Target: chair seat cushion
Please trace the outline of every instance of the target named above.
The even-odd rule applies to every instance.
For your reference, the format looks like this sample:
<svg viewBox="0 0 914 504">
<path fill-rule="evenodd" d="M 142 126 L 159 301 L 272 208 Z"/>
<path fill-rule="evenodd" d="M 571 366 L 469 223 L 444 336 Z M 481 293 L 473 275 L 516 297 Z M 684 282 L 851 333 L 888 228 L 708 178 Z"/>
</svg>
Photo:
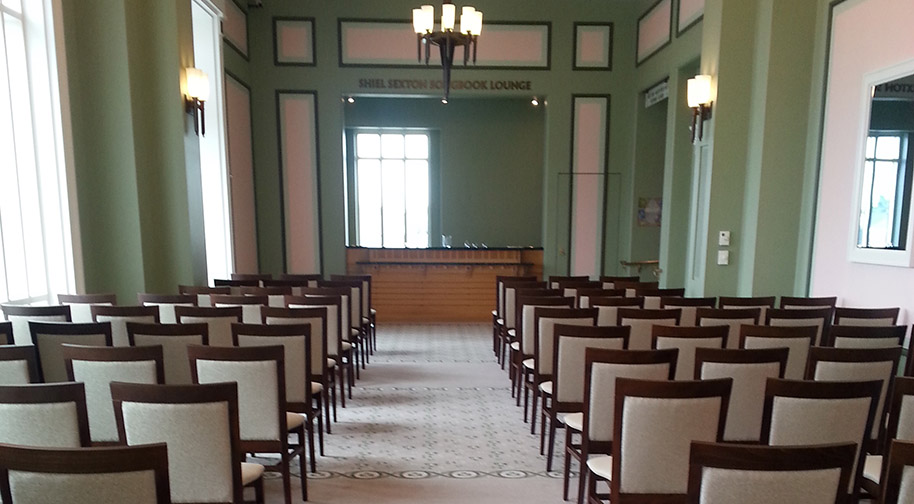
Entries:
<svg viewBox="0 0 914 504">
<path fill-rule="evenodd" d="M 546 381 L 539 384 L 539 390 L 545 394 L 551 396 L 553 393 L 553 381 Z"/>
<path fill-rule="evenodd" d="M 516 337 L 516 329 L 508 329 L 507 333 L 509 337 L 514 338 Z"/>
<path fill-rule="evenodd" d="M 329 358 L 327 360 L 327 367 L 330 368 L 335 368 L 337 363 L 337 362 L 335 359 Z"/>
<path fill-rule="evenodd" d="M 351 328 L 350 334 L 352 335 L 350 336 L 358 336 L 360 333 L 359 329 Z"/>
<path fill-rule="evenodd" d="M 323 386 L 321 383 L 315 382 L 311 382 L 311 390 L 312 394 L 318 394 L 322 392 L 323 390 Z"/>
<path fill-rule="evenodd" d="M 343 350 L 346 351 L 350 350 L 353 348 L 351 343 L 347 342 L 348 341 L 343 341 L 341 344 Z"/>
<path fill-rule="evenodd" d="M 364 325 L 366 325 L 370 324 L 370 317 L 363 317 L 361 318 L 363 326 Z"/>
<path fill-rule="evenodd" d="M 499 317 L 496 321 L 497 324 L 503 326 L 504 326 L 504 319 L 500 318 Z"/>
<path fill-rule="evenodd" d="M 870 480 L 877 485 L 880 485 L 881 472 L 882 470 L 883 456 L 879 455 L 867 455 L 865 461 L 863 472 L 863 478 Z"/>
<path fill-rule="evenodd" d="M 304 424 L 305 418 L 302 414 L 290 412 L 286 412 L 287 422 L 287 428 L 292 429 L 296 428 Z"/>
<path fill-rule="evenodd" d="M 520 351 L 520 342 L 512 342 L 510 346 L 513 351 Z"/>
<path fill-rule="evenodd" d="M 374 316 L 378 313 L 377 312 L 376 309 L 371 308 L 370 311 L 371 315 Z"/>
<path fill-rule="evenodd" d="M 526 368 L 531 369 L 535 369 L 535 359 L 531 358 L 527 359 L 525 359 L 522 364 Z"/>
<path fill-rule="evenodd" d="M 254 463 L 241 462 L 241 474 L 242 484 L 245 486 L 252 483 L 261 478 L 264 472 L 264 466 Z"/>
<path fill-rule="evenodd" d="M 577 412 L 575 413 L 569 413 L 560 418 L 563 422 L 568 428 L 573 430 L 579 432 L 583 431 L 583 421 L 584 417 L 583 412 Z"/>
<path fill-rule="evenodd" d="M 591 458 L 587 460 L 587 466 L 592 473 L 602 478 L 609 480 L 612 478 L 612 472 L 613 460 L 612 456 L 606 455 Z"/>
</svg>

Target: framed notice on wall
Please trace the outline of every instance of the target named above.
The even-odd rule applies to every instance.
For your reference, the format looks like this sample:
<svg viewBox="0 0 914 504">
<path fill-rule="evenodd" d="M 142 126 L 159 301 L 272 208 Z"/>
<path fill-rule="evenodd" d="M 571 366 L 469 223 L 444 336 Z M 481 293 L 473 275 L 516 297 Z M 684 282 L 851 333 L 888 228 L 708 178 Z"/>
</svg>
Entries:
<svg viewBox="0 0 914 504">
<path fill-rule="evenodd" d="M 643 227 L 658 227 L 661 225 L 662 205 L 662 198 L 658 197 L 652 198 L 638 197 L 638 207 L 637 212 L 638 226 Z"/>
</svg>

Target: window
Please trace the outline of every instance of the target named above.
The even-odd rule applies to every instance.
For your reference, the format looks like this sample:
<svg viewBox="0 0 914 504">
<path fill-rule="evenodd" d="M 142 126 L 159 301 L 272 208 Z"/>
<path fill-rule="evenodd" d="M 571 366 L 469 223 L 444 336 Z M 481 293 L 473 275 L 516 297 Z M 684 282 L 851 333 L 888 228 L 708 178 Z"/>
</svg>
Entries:
<svg viewBox="0 0 914 504">
<path fill-rule="evenodd" d="M 58 293 L 72 291 L 75 284 L 66 187 L 59 94 L 56 86 L 57 71 L 50 0 L 1 0 L 0 5 L 0 302 L 33 303 L 48 303 Z"/>
<path fill-rule="evenodd" d="M 430 145 L 428 132 L 406 131 L 372 131 L 356 131 L 354 144 L 356 197 L 357 245 L 365 247 L 405 248 L 425 248 L 429 246 L 429 173 Z"/>
<path fill-rule="evenodd" d="M 857 240 L 857 246 L 861 248 L 886 249 L 904 249 L 906 242 L 907 222 L 908 216 L 905 210 L 907 203 L 906 193 L 910 185 L 910 174 L 906 168 L 907 164 L 908 134 L 888 133 L 886 134 L 872 134 L 867 137 L 865 148 L 865 159 Z"/>
</svg>

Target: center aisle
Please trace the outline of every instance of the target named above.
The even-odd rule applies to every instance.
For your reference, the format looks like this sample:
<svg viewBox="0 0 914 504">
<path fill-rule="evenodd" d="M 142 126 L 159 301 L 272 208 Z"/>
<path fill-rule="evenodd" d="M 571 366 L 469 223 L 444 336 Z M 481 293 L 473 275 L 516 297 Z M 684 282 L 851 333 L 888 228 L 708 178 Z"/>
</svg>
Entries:
<svg viewBox="0 0 914 504">
<path fill-rule="evenodd" d="M 333 425 L 333 434 L 326 437 L 326 456 L 318 458 L 318 474 L 309 475 L 310 502 L 328 503 L 518 503 L 533 504 L 562 502 L 560 473 L 546 474 L 544 458 L 538 454 L 539 437 L 529 435 L 529 425 L 522 422 L 522 411 L 514 405 L 506 375 L 495 362 L 491 349 L 491 326 L 484 324 L 442 324 L 438 325 L 384 325 L 379 327 L 379 348 L 354 391 L 354 399 L 339 411 L 339 422 Z M 281 502 L 281 491 L 277 480 L 268 481 L 268 502 Z M 560 452 L 557 448 L 556 469 L 561 467 Z"/>
</svg>

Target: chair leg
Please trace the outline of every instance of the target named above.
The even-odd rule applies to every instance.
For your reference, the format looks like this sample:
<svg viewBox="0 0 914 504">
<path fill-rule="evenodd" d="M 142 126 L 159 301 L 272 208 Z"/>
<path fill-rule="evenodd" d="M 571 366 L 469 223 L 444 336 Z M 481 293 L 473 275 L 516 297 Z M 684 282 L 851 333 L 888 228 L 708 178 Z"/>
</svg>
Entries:
<svg viewBox="0 0 914 504">
<path fill-rule="evenodd" d="M 255 504 L 264 504 L 265 500 L 264 499 L 264 494 L 263 479 L 261 476 L 256 482 L 253 486 L 255 495 Z"/>
<path fill-rule="evenodd" d="M 535 434 L 537 421 L 537 408 L 539 396 L 539 391 L 534 381 L 532 385 L 532 390 L 528 389 L 531 393 L 532 399 L 531 416 L 530 414 L 531 425 L 531 429 L 530 431 L 531 435 Z"/>
<path fill-rule="evenodd" d="M 350 358 L 347 364 L 348 380 L 348 393 L 349 399 L 352 399 L 352 389 L 354 384 L 355 378 L 353 368 L 354 366 L 352 360 L 352 354 L 350 354 Z"/>
<path fill-rule="evenodd" d="M 311 470 L 312 472 L 316 471 L 315 441 L 314 434 L 314 428 L 313 417 L 309 414 L 306 419 L 307 424 L 306 428 L 308 440 Z M 302 471 L 304 471 L 305 466 L 302 462 Z"/>
<path fill-rule="evenodd" d="M 554 409 L 550 409 L 549 416 L 549 431 L 547 453 L 547 472 L 551 472 L 552 470 L 554 451 L 554 447 L 557 425 L 557 418 Z"/>
<path fill-rule="evenodd" d="M 328 434 L 332 434 L 331 429 L 331 409 L 330 390 L 333 390 L 330 383 L 328 381 L 327 385 L 322 392 L 323 398 L 322 398 L 324 409 L 326 432 Z M 335 410 L 335 402 L 333 405 L 334 412 Z"/>
<path fill-rule="evenodd" d="M 304 469 L 305 465 L 303 461 L 303 450 L 298 453 L 300 469 L 300 482 L 302 490 L 302 501 L 308 501 L 308 494 L 307 475 Z M 304 442 L 303 436 L 304 430 L 298 432 L 299 440 L 300 444 Z"/>
<path fill-rule="evenodd" d="M 572 433 L 570 428 L 566 428 L 563 473 L 563 500 L 568 501 L 568 492 L 570 484 L 570 464 L 571 458 L 568 450 L 570 449 L 572 442 Z"/>
<path fill-rule="evenodd" d="M 330 398 L 332 405 L 333 422 L 337 422 L 337 406 L 336 379 L 336 375 L 332 368 L 329 372 L 329 378 Z M 329 426 L 330 422 L 328 417 L 328 435 L 330 432 L 330 428 Z M 337 366 L 341 366 L 341 363 L 338 363 Z"/>
<path fill-rule="evenodd" d="M 547 402 L 548 396 L 544 393 L 540 392 L 542 400 L 542 404 L 540 412 L 540 455 L 543 455 L 544 453 L 546 426 L 546 418 L 551 412 L 547 407 Z"/>
<path fill-rule="evenodd" d="M 285 453 L 280 457 L 280 469 L 284 493 L 284 500 L 285 504 L 291 504 L 291 491 L 290 478 L 289 455 Z"/>
<path fill-rule="evenodd" d="M 324 456 L 324 438 L 323 411 L 323 402 L 321 396 L 319 395 L 315 397 L 316 401 L 316 406 L 313 413 L 316 418 L 317 426 L 317 435 L 319 442 L 319 452 L 321 456 Z"/>
</svg>

